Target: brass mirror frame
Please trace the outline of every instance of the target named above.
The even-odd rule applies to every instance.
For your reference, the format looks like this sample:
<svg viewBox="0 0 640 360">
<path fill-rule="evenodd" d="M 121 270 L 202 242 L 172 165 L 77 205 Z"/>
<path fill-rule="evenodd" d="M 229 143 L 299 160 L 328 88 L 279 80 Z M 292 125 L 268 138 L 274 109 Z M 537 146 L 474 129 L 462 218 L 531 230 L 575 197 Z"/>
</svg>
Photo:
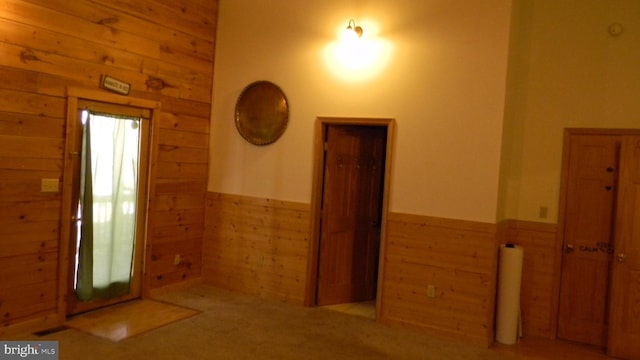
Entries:
<svg viewBox="0 0 640 360">
<path fill-rule="evenodd" d="M 261 80 L 249 84 L 243 90 L 236 101 L 235 112 L 235 122 L 237 130 L 244 139 L 250 143 L 261 146 L 270 144 L 276 141 L 285 131 L 288 123 L 289 112 L 288 101 L 283 91 L 275 84 L 269 81 Z"/>
</svg>

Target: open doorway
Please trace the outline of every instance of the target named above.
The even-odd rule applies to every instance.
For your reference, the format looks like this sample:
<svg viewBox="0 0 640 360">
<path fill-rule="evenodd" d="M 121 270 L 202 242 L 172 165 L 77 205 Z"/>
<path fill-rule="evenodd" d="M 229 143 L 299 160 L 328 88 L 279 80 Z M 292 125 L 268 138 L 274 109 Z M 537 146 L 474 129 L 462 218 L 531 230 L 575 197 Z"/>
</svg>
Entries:
<svg viewBox="0 0 640 360">
<path fill-rule="evenodd" d="M 314 160 L 314 187 L 312 203 L 312 235 L 307 295 L 307 305 L 328 305 L 360 303 L 360 308 L 354 308 L 357 313 L 367 312 L 366 307 L 377 309 L 382 270 L 379 265 L 384 242 L 384 221 L 387 212 L 391 151 L 394 121 L 389 119 L 318 118 L 316 125 L 316 152 Z"/>
</svg>

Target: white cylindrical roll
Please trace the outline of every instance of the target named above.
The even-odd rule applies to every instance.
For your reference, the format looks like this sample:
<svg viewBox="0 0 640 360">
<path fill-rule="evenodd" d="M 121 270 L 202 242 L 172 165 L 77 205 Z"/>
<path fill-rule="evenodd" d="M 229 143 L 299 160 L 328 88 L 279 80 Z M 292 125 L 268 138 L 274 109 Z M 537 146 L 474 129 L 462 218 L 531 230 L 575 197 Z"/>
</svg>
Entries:
<svg viewBox="0 0 640 360">
<path fill-rule="evenodd" d="M 496 340 L 503 344 L 514 344 L 518 341 L 520 313 L 520 295 L 522 275 L 523 257 L 523 248 L 515 245 L 508 244 L 500 246 L 498 272 L 498 283 L 496 309 Z"/>
</svg>

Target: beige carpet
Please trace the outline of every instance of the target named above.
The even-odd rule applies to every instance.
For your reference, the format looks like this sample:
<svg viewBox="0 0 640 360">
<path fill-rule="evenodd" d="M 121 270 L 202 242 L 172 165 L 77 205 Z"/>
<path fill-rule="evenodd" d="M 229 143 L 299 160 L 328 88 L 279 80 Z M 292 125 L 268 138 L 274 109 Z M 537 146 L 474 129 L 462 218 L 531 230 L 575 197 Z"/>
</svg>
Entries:
<svg viewBox="0 0 640 360">
<path fill-rule="evenodd" d="M 116 342 L 175 322 L 195 315 L 200 312 L 188 308 L 151 300 L 133 300 L 127 302 L 78 315 L 69 319 L 65 325 L 72 328 Z"/>
<path fill-rule="evenodd" d="M 516 345 L 495 345 L 489 349 L 476 347 L 432 337 L 416 331 L 388 326 L 366 317 L 353 315 L 320 307 L 302 307 L 235 293 L 202 284 L 158 296 L 157 300 L 201 311 L 198 315 L 119 341 L 111 341 L 70 327 L 39 335 L 24 336 L 19 340 L 35 340 L 59 341 L 60 359 L 69 360 L 99 359 L 104 360 L 138 359 L 169 360 L 246 360 L 326 360 L 480 360 L 559 359 L 603 360 L 608 358 L 599 350 L 557 341 L 525 339 Z"/>
</svg>

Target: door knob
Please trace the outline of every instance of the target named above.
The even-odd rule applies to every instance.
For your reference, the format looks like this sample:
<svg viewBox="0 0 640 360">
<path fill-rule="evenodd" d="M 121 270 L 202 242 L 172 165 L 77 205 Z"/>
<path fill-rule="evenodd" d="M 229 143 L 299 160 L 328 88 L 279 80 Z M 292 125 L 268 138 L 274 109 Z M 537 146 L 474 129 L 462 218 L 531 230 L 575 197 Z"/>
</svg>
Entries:
<svg viewBox="0 0 640 360">
<path fill-rule="evenodd" d="M 617 256 L 617 261 L 620 262 L 625 262 L 626 260 L 626 254 L 622 253 L 618 253 Z"/>
<path fill-rule="evenodd" d="M 572 244 L 567 244 L 566 247 L 565 251 L 566 253 L 570 253 L 574 251 L 574 248 Z"/>
</svg>

